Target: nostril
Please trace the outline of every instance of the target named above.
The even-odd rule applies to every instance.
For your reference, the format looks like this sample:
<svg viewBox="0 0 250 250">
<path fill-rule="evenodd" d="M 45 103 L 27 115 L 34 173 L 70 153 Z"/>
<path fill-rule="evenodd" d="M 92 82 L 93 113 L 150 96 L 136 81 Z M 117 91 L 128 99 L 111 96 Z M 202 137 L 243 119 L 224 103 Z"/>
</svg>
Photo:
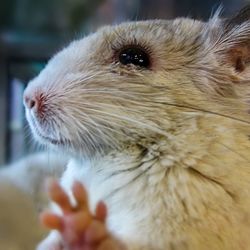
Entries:
<svg viewBox="0 0 250 250">
<path fill-rule="evenodd" d="M 36 101 L 33 99 L 26 96 L 24 99 L 25 103 L 27 107 L 27 108 L 31 109 L 35 107 L 36 105 Z"/>
<path fill-rule="evenodd" d="M 33 108 L 34 107 L 36 102 L 34 100 L 30 100 L 29 104 L 29 108 Z"/>
</svg>

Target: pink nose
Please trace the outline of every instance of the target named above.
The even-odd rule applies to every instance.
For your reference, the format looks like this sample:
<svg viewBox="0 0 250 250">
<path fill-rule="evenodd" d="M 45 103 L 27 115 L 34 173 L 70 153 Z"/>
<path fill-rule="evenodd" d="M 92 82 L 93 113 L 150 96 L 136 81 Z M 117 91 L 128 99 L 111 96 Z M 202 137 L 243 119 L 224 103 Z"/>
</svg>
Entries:
<svg viewBox="0 0 250 250">
<path fill-rule="evenodd" d="M 25 105 L 28 109 L 32 109 L 38 107 L 38 100 L 35 98 L 33 98 L 28 96 L 24 96 L 24 101 Z"/>
</svg>

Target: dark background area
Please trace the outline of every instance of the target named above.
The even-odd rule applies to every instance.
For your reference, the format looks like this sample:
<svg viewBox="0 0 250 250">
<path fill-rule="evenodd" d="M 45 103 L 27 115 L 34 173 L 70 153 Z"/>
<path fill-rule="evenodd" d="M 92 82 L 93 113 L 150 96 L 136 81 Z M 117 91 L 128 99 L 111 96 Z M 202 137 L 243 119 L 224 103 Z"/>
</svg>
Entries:
<svg viewBox="0 0 250 250">
<path fill-rule="evenodd" d="M 0 3 L 0 164 L 15 160 L 28 153 L 36 150 L 28 131 L 24 116 L 24 111 L 22 105 L 22 93 L 28 81 L 38 73 L 44 66 L 49 58 L 57 51 L 69 42 L 74 39 L 90 32 L 105 24 L 112 24 L 130 20 L 136 20 L 162 18 L 173 18 L 179 16 L 186 16 L 207 20 L 221 3 L 224 8 L 223 15 L 228 16 L 249 2 L 245 0 L 226 0 L 222 1 L 210 0 L 135 0 L 60 0 L 2 0 Z"/>
</svg>

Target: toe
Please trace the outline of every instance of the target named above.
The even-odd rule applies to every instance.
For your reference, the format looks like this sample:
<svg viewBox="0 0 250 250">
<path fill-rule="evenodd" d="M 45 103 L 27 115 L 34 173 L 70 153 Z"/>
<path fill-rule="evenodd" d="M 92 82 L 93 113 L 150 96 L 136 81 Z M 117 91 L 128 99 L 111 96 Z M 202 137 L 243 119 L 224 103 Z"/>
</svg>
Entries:
<svg viewBox="0 0 250 250">
<path fill-rule="evenodd" d="M 75 181 L 72 188 L 73 194 L 77 202 L 77 207 L 80 209 L 89 209 L 88 206 L 88 197 L 87 192 L 83 185 L 79 182 Z"/>
<path fill-rule="evenodd" d="M 47 228 L 49 229 L 53 229 L 61 231 L 63 229 L 63 225 L 62 218 L 59 216 L 50 212 L 42 212 L 40 216 L 40 220 L 42 224 L 43 225 Z"/>
<path fill-rule="evenodd" d="M 102 201 L 98 202 L 98 203 L 95 210 L 95 215 L 96 219 L 101 221 L 104 222 L 106 221 L 107 213 L 107 208 L 104 202 Z"/>
<path fill-rule="evenodd" d="M 50 180 L 48 184 L 48 192 L 51 199 L 52 200 L 59 205 L 64 213 L 67 213 L 72 211 L 72 207 L 68 196 L 61 186 L 60 185 L 56 180 Z"/>
</svg>

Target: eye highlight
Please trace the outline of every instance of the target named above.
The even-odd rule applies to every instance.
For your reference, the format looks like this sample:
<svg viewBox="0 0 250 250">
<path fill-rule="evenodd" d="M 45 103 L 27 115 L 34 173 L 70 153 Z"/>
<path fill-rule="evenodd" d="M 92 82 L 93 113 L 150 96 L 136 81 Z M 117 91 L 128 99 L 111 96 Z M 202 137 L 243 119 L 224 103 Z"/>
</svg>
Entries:
<svg viewBox="0 0 250 250">
<path fill-rule="evenodd" d="M 150 58 L 149 53 L 145 50 L 139 47 L 133 46 L 129 46 L 131 47 L 127 47 L 121 50 L 120 51 L 118 55 L 119 62 L 124 65 L 128 65 L 130 64 L 144 68 L 149 68 L 150 66 Z"/>
</svg>

